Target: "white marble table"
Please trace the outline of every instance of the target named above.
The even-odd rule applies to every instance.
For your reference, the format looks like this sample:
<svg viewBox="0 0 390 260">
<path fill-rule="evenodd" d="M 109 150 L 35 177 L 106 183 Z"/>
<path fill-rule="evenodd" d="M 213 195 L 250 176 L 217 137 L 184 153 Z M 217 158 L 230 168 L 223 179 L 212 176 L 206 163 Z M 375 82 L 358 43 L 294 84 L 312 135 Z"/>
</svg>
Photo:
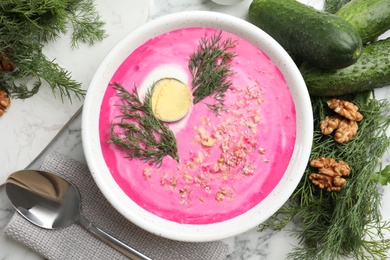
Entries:
<svg viewBox="0 0 390 260">
<path fill-rule="evenodd" d="M 268 259 L 272 260 L 277 259 L 285 259 L 287 254 L 299 243 L 290 233 L 284 230 L 277 232 L 271 230 L 267 230 L 260 232 L 255 228 L 240 235 L 223 240 L 230 247 L 230 254 L 227 259 L 231 260 L 242 259 L 249 260 Z M 205 0 L 151 0 L 150 20 L 165 14 L 187 10 L 209 10 L 221 12 L 234 15 L 241 18 L 246 19 L 247 10 L 252 0 L 246 0 L 234 6 L 220 6 L 209 1 Z M 43 259 L 40 256 L 4 235 L 3 230 L 11 217 L 15 213 L 5 193 L 4 187 L 0 187 L 0 259 L 10 260 L 29 259 Z M 42 154 L 41 158 L 51 150 L 55 150 L 81 162 L 85 162 L 81 141 L 81 116 L 79 113 L 70 124 L 65 127 L 58 139 L 54 141 L 46 151 Z M 390 220 L 390 186 L 383 188 L 383 199 L 382 212 L 384 220 Z M 390 87 L 378 90 L 377 94 L 379 98 L 390 98 Z M 319 0 L 302 0 L 302 2 L 318 6 Z M 386 155 L 384 159 L 388 165 L 390 162 L 390 156 Z M 35 166 L 39 165 L 39 159 L 31 165 Z"/>
</svg>

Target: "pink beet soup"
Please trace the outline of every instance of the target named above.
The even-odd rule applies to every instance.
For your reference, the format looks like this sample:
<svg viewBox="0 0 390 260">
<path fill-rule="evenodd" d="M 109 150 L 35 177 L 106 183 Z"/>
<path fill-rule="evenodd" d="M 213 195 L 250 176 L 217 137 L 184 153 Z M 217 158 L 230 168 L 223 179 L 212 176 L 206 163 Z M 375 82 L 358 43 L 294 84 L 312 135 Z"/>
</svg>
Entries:
<svg viewBox="0 0 390 260">
<path fill-rule="evenodd" d="M 111 124 L 120 112 L 116 104 L 120 104 L 120 99 L 108 84 L 101 106 L 99 126 L 102 153 L 113 177 L 124 193 L 141 207 L 155 215 L 174 222 L 189 224 L 206 224 L 224 221 L 244 213 L 258 204 L 269 195 L 283 176 L 292 156 L 296 135 L 296 122 L 295 107 L 288 87 L 283 76 L 275 64 L 262 51 L 246 40 L 227 32 L 222 32 L 222 39 L 230 38 L 238 42 L 233 50 L 237 55 L 232 61 L 232 69 L 235 73 L 232 77 L 232 86 L 225 94 L 225 110 L 218 116 L 214 113 L 202 102 L 195 104 L 183 120 L 166 125 L 175 133 L 180 161 L 178 162 L 166 155 L 160 167 L 135 159 L 129 160 L 124 152 L 114 145 L 108 143 Z M 158 67 L 173 65 L 181 69 L 189 80 L 185 82 L 191 88 L 192 77 L 188 67 L 189 58 L 205 35 L 210 36 L 220 31 L 210 28 L 186 28 L 162 34 L 147 41 L 130 54 L 118 68 L 112 78 L 110 83 L 119 83 L 130 91 L 135 86 L 142 86 L 149 74 Z"/>
</svg>

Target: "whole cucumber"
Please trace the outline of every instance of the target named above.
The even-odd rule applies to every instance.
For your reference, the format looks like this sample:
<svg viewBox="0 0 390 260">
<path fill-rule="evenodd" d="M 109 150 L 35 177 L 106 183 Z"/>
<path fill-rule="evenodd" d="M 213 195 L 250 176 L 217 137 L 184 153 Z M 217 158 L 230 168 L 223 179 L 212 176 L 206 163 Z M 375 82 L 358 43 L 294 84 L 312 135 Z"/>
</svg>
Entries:
<svg viewBox="0 0 390 260">
<path fill-rule="evenodd" d="M 360 56 L 362 49 L 362 43 L 360 35 L 352 25 L 343 19 L 333 14 L 327 13 L 293 0 L 254 0 L 249 7 L 249 20 L 270 35 L 284 47 L 295 60 L 309 61 L 313 64 L 321 68 L 334 69 L 346 67 L 354 63 Z"/>
<path fill-rule="evenodd" d="M 365 91 L 390 85 L 390 38 L 382 40 L 366 45 L 364 48 L 361 56 L 357 62 L 349 67 L 337 70 L 329 70 L 317 68 L 307 63 L 302 64 L 300 70 L 305 81 L 310 94 L 314 96 L 335 96 Z"/>
<path fill-rule="evenodd" d="M 336 13 L 336 15 L 346 20 L 354 26 L 358 31 L 362 39 L 363 43 L 371 42 L 376 40 L 379 36 L 385 32 L 390 29 L 390 0 L 352 0 L 339 9 Z"/>
</svg>

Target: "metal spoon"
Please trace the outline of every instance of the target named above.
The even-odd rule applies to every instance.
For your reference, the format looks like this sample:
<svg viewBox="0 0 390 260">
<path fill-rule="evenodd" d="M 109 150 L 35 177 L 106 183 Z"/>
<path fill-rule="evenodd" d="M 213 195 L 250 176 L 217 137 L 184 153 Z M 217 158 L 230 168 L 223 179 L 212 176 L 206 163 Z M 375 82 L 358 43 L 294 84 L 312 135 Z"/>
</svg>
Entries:
<svg viewBox="0 0 390 260">
<path fill-rule="evenodd" d="M 54 174 L 47 172 L 35 170 L 21 170 L 10 175 L 6 182 L 5 188 L 8 196 L 16 210 L 26 219 L 36 225 L 43 228 L 50 229 L 64 228 L 76 222 L 89 231 L 102 241 L 132 259 L 137 260 L 151 260 L 151 259 L 108 234 L 97 227 L 87 220 L 81 213 L 80 195 L 76 187 L 64 179 Z"/>
</svg>

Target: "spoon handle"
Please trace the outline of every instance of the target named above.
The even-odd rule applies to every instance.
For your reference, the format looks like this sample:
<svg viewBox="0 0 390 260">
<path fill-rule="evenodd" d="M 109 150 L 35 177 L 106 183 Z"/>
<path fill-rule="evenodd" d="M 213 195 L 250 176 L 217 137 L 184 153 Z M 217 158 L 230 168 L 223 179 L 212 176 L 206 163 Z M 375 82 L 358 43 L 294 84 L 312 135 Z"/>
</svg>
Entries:
<svg viewBox="0 0 390 260">
<path fill-rule="evenodd" d="M 150 260 L 152 259 L 148 257 L 139 252 L 133 248 L 125 244 L 119 240 L 110 235 L 104 231 L 97 227 L 85 218 L 84 216 L 80 215 L 80 217 L 78 223 L 93 234 L 102 241 L 104 242 L 113 248 L 117 250 L 128 257 L 134 260 Z"/>
</svg>

